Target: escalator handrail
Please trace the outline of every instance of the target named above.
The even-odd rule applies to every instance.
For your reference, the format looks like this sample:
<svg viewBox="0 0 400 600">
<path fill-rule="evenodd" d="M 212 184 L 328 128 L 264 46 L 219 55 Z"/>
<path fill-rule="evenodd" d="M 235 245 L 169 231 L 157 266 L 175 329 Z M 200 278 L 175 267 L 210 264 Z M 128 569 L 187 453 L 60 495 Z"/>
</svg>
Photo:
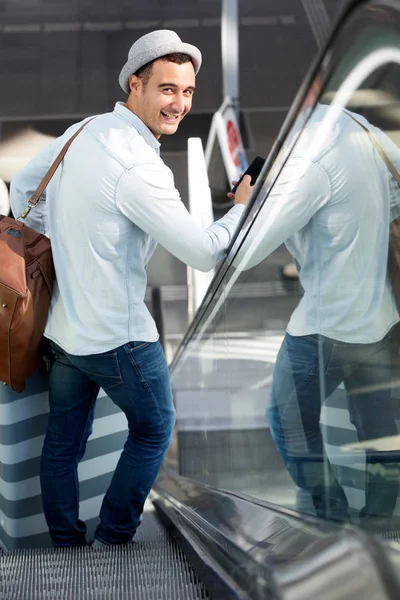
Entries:
<svg viewBox="0 0 400 600">
<path fill-rule="evenodd" d="M 350 523 L 339 524 L 276 505 L 241 493 L 218 489 L 203 482 L 179 475 L 164 469 L 160 474 L 152 491 L 152 500 L 157 509 L 181 535 L 188 534 L 190 540 L 209 555 L 209 564 L 216 566 L 222 580 L 228 586 L 236 582 L 239 588 L 248 592 L 247 596 L 239 595 L 234 597 L 260 600 L 267 597 L 283 600 L 293 597 L 293 588 L 299 600 L 324 597 L 333 580 L 332 569 L 337 577 L 345 567 L 346 574 L 342 573 L 344 579 L 361 578 L 364 588 L 375 594 L 380 587 L 383 593 L 382 600 L 397 600 L 400 592 L 400 583 L 395 567 L 390 560 L 388 543 Z M 348 597 L 348 588 L 340 584 L 333 598 L 343 600 Z M 314 592 L 310 597 L 304 585 L 308 579 Z M 355 561 L 358 566 L 358 573 L 351 571 Z M 379 597 L 368 593 L 367 598 Z M 369 578 L 367 586 L 363 578 Z"/>
</svg>

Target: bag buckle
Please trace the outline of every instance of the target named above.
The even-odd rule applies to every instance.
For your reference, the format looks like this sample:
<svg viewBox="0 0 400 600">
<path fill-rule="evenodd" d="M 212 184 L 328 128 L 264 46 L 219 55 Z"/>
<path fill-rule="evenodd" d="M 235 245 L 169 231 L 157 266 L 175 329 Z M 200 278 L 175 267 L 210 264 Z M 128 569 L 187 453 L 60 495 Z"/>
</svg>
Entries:
<svg viewBox="0 0 400 600">
<path fill-rule="evenodd" d="M 32 209 L 32 208 L 36 207 L 34 206 L 36 205 L 29 202 L 27 207 L 22 213 L 20 216 L 18 216 L 16 220 L 22 219 L 24 221 Z"/>
</svg>

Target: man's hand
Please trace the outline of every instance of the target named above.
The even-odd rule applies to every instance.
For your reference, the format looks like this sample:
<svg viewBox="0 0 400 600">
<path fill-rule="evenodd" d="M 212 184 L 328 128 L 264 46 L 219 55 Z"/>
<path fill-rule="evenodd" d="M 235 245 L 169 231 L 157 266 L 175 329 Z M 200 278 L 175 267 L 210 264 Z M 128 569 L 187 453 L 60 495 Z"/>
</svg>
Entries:
<svg viewBox="0 0 400 600">
<path fill-rule="evenodd" d="M 251 184 L 251 179 L 250 175 L 245 175 L 234 195 L 231 191 L 227 195 L 230 199 L 234 201 L 234 204 L 241 204 L 246 205 L 252 192 L 253 188 Z M 238 182 L 232 181 L 233 187 Z"/>
</svg>

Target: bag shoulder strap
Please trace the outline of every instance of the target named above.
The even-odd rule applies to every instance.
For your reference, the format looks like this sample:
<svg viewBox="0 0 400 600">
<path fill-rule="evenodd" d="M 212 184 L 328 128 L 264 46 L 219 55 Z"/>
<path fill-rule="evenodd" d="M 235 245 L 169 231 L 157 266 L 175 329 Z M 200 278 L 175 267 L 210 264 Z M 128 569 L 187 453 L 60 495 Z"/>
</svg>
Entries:
<svg viewBox="0 0 400 600">
<path fill-rule="evenodd" d="M 382 148 L 370 130 L 362 123 L 352 115 L 346 111 L 343 111 L 351 118 L 365 131 L 369 137 L 371 142 L 385 163 L 388 169 L 396 181 L 400 188 L 400 175 L 394 166 L 392 162 Z"/>
<path fill-rule="evenodd" d="M 25 219 L 29 213 L 31 209 L 36 206 L 42 194 L 46 188 L 64 157 L 72 143 L 75 139 L 88 123 L 96 117 L 92 117 L 86 121 L 64 145 L 60 152 L 51 165 L 49 169 L 37 188 L 31 197 L 28 202 L 28 206 L 18 219 L 20 218 Z"/>
</svg>

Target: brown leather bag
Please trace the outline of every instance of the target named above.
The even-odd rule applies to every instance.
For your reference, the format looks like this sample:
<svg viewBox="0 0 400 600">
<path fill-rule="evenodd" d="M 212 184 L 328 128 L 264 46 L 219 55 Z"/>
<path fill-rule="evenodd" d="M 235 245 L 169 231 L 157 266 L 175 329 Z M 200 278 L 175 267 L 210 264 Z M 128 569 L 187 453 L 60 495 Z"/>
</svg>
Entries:
<svg viewBox="0 0 400 600">
<path fill-rule="evenodd" d="M 41 357 L 40 348 L 50 303 L 54 276 L 54 269 L 50 241 L 47 237 L 28 227 L 18 219 L 25 220 L 31 209 L 35 207 L 44 191 L 73 141 L 89 121 L 87 121 L 67 142 L 64 146 L 28 203 L 27 208 L 17 220 L 0 214 L 0 255 L 1 259 L 0 272 L 0 381 L 21 393 L 25 388 L 25 382 L 38 368 Z"/>
<path fill-rule="evenodd" d="M 390 225 L 389 234 L 388 263 L 387 267 L 393 293 L 397 308 L 400 314 L 400 216 L 391 221 Z M 373 146 L 381 157 L 392 176 L 400 187 L 400 175 L 387 155 L 384 151 L 371 131 L 362 123 L 346 111 L 343 111 L 350 117 L 366 132 Z M 400 335 L 400 329 L 396 328 L 397 335 Z"/>
</svg>

